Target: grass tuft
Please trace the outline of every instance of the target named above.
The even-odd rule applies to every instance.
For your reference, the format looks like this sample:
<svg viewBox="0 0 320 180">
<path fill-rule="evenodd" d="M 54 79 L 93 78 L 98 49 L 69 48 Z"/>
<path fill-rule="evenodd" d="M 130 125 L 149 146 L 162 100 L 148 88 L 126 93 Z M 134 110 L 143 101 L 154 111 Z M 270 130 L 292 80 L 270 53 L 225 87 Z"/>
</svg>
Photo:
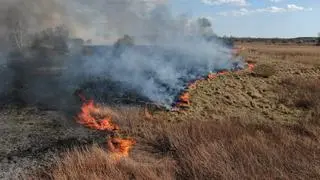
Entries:
<svg viewBox="0 0 320 180">
<path fill-rule="evenodd" d="M 259 64 L 261 65 L 257 65 L 254 69 L 253 72 L 255 76 L 266 78 L 267 78 L 276 74 L 275 66 L 274 68 L 273 66 L 266 64 Z"/>
</svg>

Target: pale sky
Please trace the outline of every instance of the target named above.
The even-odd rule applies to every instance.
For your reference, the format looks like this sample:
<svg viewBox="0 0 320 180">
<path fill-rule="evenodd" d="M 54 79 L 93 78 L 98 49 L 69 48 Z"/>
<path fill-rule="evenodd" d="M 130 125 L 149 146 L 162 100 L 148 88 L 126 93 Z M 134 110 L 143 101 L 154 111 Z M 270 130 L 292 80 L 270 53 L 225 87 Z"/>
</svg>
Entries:
<svg viewBox="0 0 320 180">
<path fill-rule="evenodd" d="M 316 36 L 320 30 L 320 0 L 168 0 L 169 5 L 174 13 L 179 14 L 187 14 L 192 17 L 206 17 L 212 21 L 214 31 L 219 35 L 228 35 L 246 37 L 289 37 Z"/>
</svg>

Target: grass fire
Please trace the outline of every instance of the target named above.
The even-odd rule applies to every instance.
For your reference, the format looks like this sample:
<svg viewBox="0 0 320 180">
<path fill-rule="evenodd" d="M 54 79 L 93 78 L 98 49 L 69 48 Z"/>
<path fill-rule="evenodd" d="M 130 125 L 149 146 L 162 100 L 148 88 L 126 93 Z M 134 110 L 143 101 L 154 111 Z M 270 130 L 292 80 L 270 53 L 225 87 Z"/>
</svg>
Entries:
<svg viewBox="0 0 320 180">
<path fill-rule="evenodd" d="M 174 111 L 178 111 L 182 109 L 185 109 L 189 107 L 191 103 L 190 100 L 190 93 L 187 91 L 192 90 L 193 90 L 197 88 L 197 84 L 203 81 L 213 80 L 217 78 L 232 72 L 225 71 L 219 71 L 221 72 L 213 73 L 209 73 L 206 78 L 202 77 L 198 79 L 194 80 L 189 83 L 188 84 L 179 97 L 177 101 L 172 109 Z M 253 71 L 255 65 L 251 63 L 252 64 L 247 64 L 247 70 L 252 71 Z M 233 51 L 236 52 L 235 55 L 239 54 L 239 50 L 238 49 Z M 238 73 L 242 72 L 239 70 L 235 70 L 237 71 L 233 71 L 233 72 Z"/>
<path fill-rule="evenodd" d="M 309 22 L 316 13 L 314 3 L 286 4 L 286 2 L 271 2 L 258 6 L 253 0 L 237 1 L 187 1 L 181 3 L 170 0 L 94 0 L 90 1 L 68 0 L 0 0 L 0 179 L 99 180 L 103 179 L 122 180 L 143 179 L 147 180 L 232 179 L 320 179 L 320 64 L 319 37 L 310 37 L 317 26 Z M 297 22 L 301 28 L 290 31 Z M 234 7 L 251 4 L 239 10 Z M 297 35 L 303 37 L 283 38 Z"/>
<path fill-rule="evenodd" d="M 103 131 L 112 135 L 108 139 L 106 144 L 109 150 L 115 157 L 119 158 L 123 156 L 126 157 L 129 155 L 130 150 L 135 143 L 134 139 L 129 138 L 125 138 L 117 137 L 116 134 L 120 132 L 120 127 L 112 122 L 112 117 L 116 114 L 110 109 L 98 107 L 93 100 L 88 100 L 81 94 L 79 94 L 83 102 L 83 104 L 81 108 L 81 112 L 77 116 L 77 122 L 82 125 L 88 128 L 96 130 Z"/>
</svg>

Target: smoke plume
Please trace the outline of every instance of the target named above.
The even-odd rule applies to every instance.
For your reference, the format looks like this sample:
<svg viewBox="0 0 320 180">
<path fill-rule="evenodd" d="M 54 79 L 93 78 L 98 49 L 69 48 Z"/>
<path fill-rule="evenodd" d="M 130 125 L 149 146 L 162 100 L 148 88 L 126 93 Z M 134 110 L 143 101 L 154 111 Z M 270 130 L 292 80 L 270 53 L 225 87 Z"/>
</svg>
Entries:
<svg viewBox="0 0 320 180">
<path fill-rule="evenodd" d="M 231 51 L 215 38 L 207 39 L 213 36 L 210 23 L 202 27 L 197 21 L 190 21 L 186 16 L 174 16 L 164 0 L 94 0 L 90 1 L 82 0 L 1 0 L 0 5 L 0 38 L 7 44 L 2 44 L 2 56 L 18 49 L 24 53 L 18 58 L 25 58 L 20 66 L 28 66 L 30 72 L 43 68 L 49 62 L 51 69 L 58 66 L 62 69 L 62 73 L 58 76 L 48 78 L 40 75 L 16 75 L 17 71 L 12 72 L 16 79 L 22 77 L 28 80 L 28 86 L 26 96 L 27 100 L 43 100 L 46 104 L 55 102 L 60 106 L 66 103 L 60 100 L 69 101 L 64 97 L 69 95 L 82 83 L 93 78 L 111 79 L 122 84 L 122 89 L 132 89 L 152 101 L 168 106 L 172 104 L 174 99 L 190 80 L 198 78 L 210 72 L 225 69 L 231 69 L 234 63 L 231 59 Z M 36 46 L 36 42 L 40 42 L 51 34 L 59 33 L 53 37 L 49 42 L 59 43 L 62 48 L 61 36 L 68 43 L 70 38 L 77 37 L 86 40 L 90 39 L 94 44 L 103 44 L 106 46 L 90 46 L 94 54 L 84 55 L 69 44 L 68 52 L 61 55 L 43 55 L 34 49 L 43 45 Z M 135 45 L 122 49 L 116 56 L 114 52 L 115 47 L 111 45 L 119 38 L 129 34 Z M 60 25 L 64 25 L 63 27 L 68 30 L 68 33 L 60 29 L 52 30 L 44 34 L 39 32 L 48 28 L 54 28 Z M 107 91 L 108 83 L 100 87 L 95 87 L 103 91 Z M 13 31 L 19 27 L 21 31 Z M 204 35 L 203 31 L 210 33 Z M 9 45 L 13 42 L 16 46 Z"/>
</svg>

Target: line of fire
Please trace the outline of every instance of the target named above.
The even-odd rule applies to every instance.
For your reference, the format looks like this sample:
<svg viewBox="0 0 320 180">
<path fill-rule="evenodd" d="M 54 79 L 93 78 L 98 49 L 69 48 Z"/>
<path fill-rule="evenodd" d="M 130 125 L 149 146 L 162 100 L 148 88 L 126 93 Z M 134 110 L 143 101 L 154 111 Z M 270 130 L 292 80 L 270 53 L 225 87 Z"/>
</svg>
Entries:
<svg viewBox="0 0 320 180">
<path fill-rule="evenodd" d="M 76 117 L 76 121 L 80 124 L 88 128 L 100 131 L 105 131 L 108 135 L 106 142 L 107 149 L 116 160 L 119 160 L 124 157 L 128 157 L 130 151 L 136 143 L 134 139 L 130 137 L 123 137 L 123 132 L 121 131 L 121 127 L 113 122 L 113 118 L 114 114 L 112 110 L 105 107 L 100 106 L 91 99 L 87 99 L 81 91 L 77 92 L 77 94 L 80 98 L 82 102 L 81 110 Z M 221 71 L 213 73 L 210 73 L 206 76 L 189 82 L 185 89 L 178 95 L 177 100 L 172 106 L 171 111 L 174 112 L 178 112 L 186 110 L 191 106 L 190 95 L 189 91 L 196 88 L 198 83 L 202 81 L 213 80 L 220 76 L 223 76 L 229 73 L 238 73 L 244 70 L 252 71 L 254 67 L 254 64 L 246 64 L 246 67 L 243 69 L 236 69 L 233 71 Z M 237 48 L 238 49 L 233 49 L 232 54 L 234 56 L 239 56 L 241 49 Z M 152 116 L 149 112 L 147 108 L 145 108 L 145 116 Z"/>
</svg>

